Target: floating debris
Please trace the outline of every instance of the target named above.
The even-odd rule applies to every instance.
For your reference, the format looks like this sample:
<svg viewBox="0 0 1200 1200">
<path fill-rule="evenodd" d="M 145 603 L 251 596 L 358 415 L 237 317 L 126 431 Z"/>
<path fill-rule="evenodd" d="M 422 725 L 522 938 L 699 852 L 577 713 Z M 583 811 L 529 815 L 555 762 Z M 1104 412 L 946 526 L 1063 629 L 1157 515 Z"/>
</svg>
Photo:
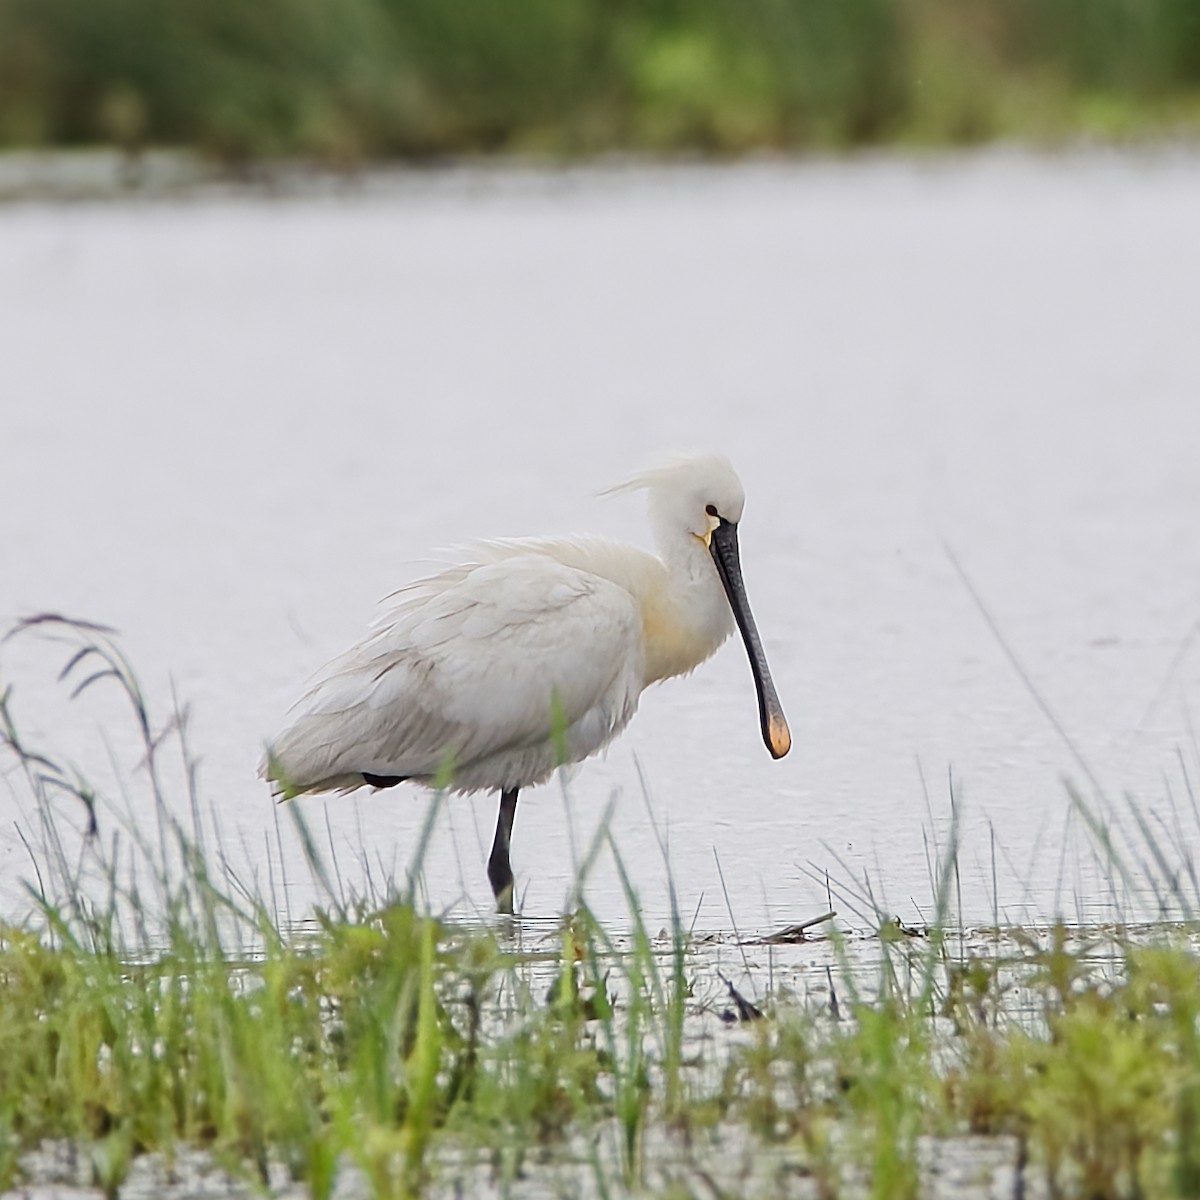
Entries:
<svg viewBox="0 0 1200 1200">
<path fill-rule="evenodd" d="M 789 926 L 752 943 L 765 945 L 772 944 L 795 944 L 813 940 L 807 932 L 816 926 L 834 919 L 837 915 L 835 910 L 830 911 L 801 923 Z"/>
<path fill-rule="evenodd" d="M 837 993 L 830 966 L 826 964 L 825 969 L 829 987 L 830 1000 L 829 1005 L 831 1017 L 835 1022 L 839 1022 L 841 1018 Z"/>
<path fill-rule="evenodd" d="M 884 925 L 880 930 L 880 936 L 884 938 L 894 937 L 896 933 L 909 938 L 929 938 L 929 927 L 924 925 L 918 926 L 905 924 L 898 915 L 893 921 Z"/>
<path fill-rule="evenodd" d="M 720 1018 L 727 1023 L 746 1022 L 765 1018 L 765 1014 L 761 1009 L 741 995 L 728 978 L 718 970 L 717 975 L 725 984 L 736 1007 L 736 1012 L 728 1009 L 721 1012 Z"/>
</svg>

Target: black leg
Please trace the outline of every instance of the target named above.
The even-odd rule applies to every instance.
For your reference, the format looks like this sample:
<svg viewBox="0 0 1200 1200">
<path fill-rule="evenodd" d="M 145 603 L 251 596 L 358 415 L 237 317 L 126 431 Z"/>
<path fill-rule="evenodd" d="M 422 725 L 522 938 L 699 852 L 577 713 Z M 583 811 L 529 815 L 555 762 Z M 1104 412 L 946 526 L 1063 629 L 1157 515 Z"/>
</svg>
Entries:
<svg viewBox="0 0 1200 1200">
<path fill-rule="evenodd" d="M 487 868 L 488 875 L 496 901 L 498 911 L 512 915 L 514 880 L 510 862 L 510 850 L 512 830 L 519 788 L 502 792 L 494 840 Z"/>
</svg>

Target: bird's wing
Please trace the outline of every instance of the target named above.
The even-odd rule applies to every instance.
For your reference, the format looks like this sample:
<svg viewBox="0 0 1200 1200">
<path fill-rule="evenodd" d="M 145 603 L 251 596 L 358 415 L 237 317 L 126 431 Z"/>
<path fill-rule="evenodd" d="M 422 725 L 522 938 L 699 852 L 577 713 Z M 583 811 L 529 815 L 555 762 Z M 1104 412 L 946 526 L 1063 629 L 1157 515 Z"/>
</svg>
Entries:
<svg viewBox="0 0 1200 1200">
<path fill-rule="evenodd" d="M 630 593 L 607 580 L 539 554 L 452 568 L 396 594 L 396 603 L 365 640 L 331 663 L 300 706 L 301 714 L 271 749 L 284 779 L 301 790 L 339 776 L 366 771 L 382 775 L 431 776 L 446 764 L 464 766 L 500 752 L 544 743 L 558 719 L 568 728 L 583 719 L 619 728 L 631 715 L 643 682 L 644 656 L 639 608 Z"/>
</svg>

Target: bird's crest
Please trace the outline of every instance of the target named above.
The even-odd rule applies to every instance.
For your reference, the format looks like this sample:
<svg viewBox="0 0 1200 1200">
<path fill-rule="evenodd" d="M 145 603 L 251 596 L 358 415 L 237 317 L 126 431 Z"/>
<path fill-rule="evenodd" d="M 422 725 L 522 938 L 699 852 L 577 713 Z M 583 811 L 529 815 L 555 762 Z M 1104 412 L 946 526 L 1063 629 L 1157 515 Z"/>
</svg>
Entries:
<svg viewBox="0 0 1200 1200">
<path fill-rule="evenodd" d="M 663 457 L 645 469 L 617 483 L 601 489 L 598 495 L 605 496 L 641 490 L 653 490 L 663 487 L 676 488 L 701 481 L 716 474 L 732 473 L 732 467 L 726 456 L 710 453 L 695 453 L 677 452 Z"/>
</svg>

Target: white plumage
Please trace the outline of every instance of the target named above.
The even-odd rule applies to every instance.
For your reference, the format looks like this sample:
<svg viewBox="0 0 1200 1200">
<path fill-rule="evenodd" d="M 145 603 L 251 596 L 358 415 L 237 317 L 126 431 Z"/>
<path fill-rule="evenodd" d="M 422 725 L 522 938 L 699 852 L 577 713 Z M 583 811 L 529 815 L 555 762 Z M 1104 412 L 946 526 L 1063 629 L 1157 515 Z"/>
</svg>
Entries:
<svg viewBox="0 0 1200 1200">
<path fill-rule="evenodd" d="M 572 761 L 596 751 L 631 718 L 643 685 L 643 657 L 638 609 L 630 593 L 601 576 L 525 547 L 523 552 L 452 568 L 406 588 L 367 638 L 329 665 L 301 705 L 302 713 L 272 748 L 281 778 L 297 790 L 314 791 L 364 786 L 363 772 L 427 780 L 449 767 L 454 790 L 507 789 L 543 782 L 559 763 L 552 739 L 555 698 Z"/>
<path fill-rule="evenodd" d="M 693 669 L 713 653 L 738 623 L 746 641 L 758 690 L 764 740 L 776 758 L 787 752 L 791 738 L 772 685 L 742 586 L 735 531 L 745 501 L 740 483 L 724 457 L 682 458 L 611 489 L 646 489 L 659 556 L 599 538 L 488 542 L 476 547 L 471 560 L 420 580 L 399 591 L 366 638 L 325 667 L 290 725 L 271 744 L 262 770 L 284 795 L 439 779 L 455 791 L 500 790 L 503 800 L 489 872 L 501 908 L 511 912 L 512 879 L 508 851 L 517 790 L 545 781 L 559 764 L 585 759 L 609 742 L 631 719 L 644 686 Z"/>
</svg>

